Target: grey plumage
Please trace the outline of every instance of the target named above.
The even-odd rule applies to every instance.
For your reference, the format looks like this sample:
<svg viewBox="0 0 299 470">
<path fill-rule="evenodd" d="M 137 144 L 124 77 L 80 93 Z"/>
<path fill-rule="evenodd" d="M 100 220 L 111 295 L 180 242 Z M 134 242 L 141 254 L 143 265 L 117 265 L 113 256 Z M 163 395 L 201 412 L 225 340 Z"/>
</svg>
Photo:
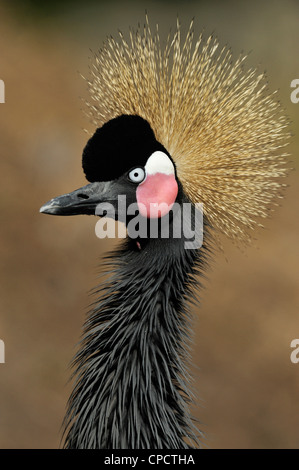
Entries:
<svg viewBox="0 0 299 470">
<path fill-rule="evenodd" d="M 188 407 L 190 400 L 190 379 L 186 365 L 190 337 L 189 312 L 186 306 L 186 300 L 193 297 L 192 288 L 198 281 L 197 274 L 203 272 L 207 250 L 185 250 L 183 237 L 179 239 L 163 239 L 141 240 L 142 250 L 138 249 L 135 241 L 128 239 L 121 248 L 106 259 L 105 270 L 111 276 L 93 292 L 97 299 L 86 320 L 81 347 L 75 359 L 76 383 L 70 399 L 65 423 L 66 429 L 65 446 L 69 448 L 123 448 L 140 449 L 185 448 L 198 446 L 200 433 L 192 420 Z"/>
<path fill-rule="evenodd" d="M 147 202 L 153 197 L 155 204 L 178 188 L 174 203 L 204 204 L 204 243 L 200 249 L 184 249 L 184 232 L 180 238 L 128 238 L 120 249 L 107 259 L 108 279 L 95 291 L 96 299 L 86 321 L 81 346 L 74 360 L 75 384 L 68 405 L 64 426 L 65 448 L 183 448 L 200 446 L 200 434 L 189 414 L 190 386 L 186 365 L 190 330 L 187 300 L 199 285 L 210 250 L 209 238 L 213 229 L 220 231 L 237 242 L 251 242 L 250 231 L 260 224 L 258 220 L 269 215 L 271 205 L 279 197 L 284 186 L 279 179 L 287 175 L 285 146 L 288 140 L 287 120 L 279 103 L 265 92 L 264 77 L 251 70 L 243 72 L 243 56 L 232 64 L 231 53 L 224 48 L 216 55 L 218 44 L 211 36 L 204 45 L 201 37 L 193 44 L 194 33 L 192 24 L 182 45 L 179 26 L 162 51 L 158 31 L 152 35 L 148 21 L 143 29 L 131 34 L 129 44 L 121 34 L 119 42 L 110 37 L 96 56 L 88 84 L 91 95 L 89 113 L 98 128 L 83 150 L 83 170 L 91 184 L 50 201 L 41 208 L 42 212 L 57 215 L 94 214 L 98 203 L 107 202 L 114 204 L 119 195 L 125 196 L 128 203 L 140 203 L 140 194 Z M 171 190 L 165 191 L 164 183 L 156 183 L 149 198 L 144 188 L 155 173 L 171 178 Z M 133 169 L 145 177 L 137 183 L 129 178 Z M 114 218 L 121 219 L 123 215 L 115 211 Z"/>
</svg>

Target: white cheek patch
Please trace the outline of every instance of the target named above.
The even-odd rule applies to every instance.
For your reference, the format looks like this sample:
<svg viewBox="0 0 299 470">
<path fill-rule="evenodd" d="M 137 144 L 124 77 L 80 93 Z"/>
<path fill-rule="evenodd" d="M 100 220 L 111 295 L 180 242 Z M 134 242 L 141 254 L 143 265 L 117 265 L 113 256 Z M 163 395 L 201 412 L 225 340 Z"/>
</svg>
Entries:
<svg viewBox="0 0 299 470">
<path fill-rule="evenodd" d="M 164 152 L 160 151 L 155 151 L 148 159 L 145 166 L 146 174 L 149 175 L 153 175 L 157 173 L 162 173 L 168 175 L 175 175 L 175 171 L 174 166 L 171 160 L 170 159 Z"/>
<path fill-rule="evenodd" d="M 176 199 L 178 191 L 178 185 L 175 176 L 175 169 L 171 160 L 164 152 L 156 151 L 148 159 L 145 166 L 146 177 L 138 186 L 136 190 L 136 198 L 140 213 L 143 217 L 152 218 L 160 218 L 167 214 L 173 205 Z"/>
</svg>

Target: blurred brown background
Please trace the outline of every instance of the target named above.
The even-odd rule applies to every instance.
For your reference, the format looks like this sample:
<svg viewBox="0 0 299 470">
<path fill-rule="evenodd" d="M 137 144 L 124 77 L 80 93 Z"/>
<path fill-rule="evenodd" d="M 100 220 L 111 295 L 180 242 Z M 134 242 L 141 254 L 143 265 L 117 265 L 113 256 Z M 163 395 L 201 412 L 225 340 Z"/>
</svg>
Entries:
<svg viewBox="0 0 299 470">
<path fill-rule="evenodd" d="M 197 31 L 215 32 L 221 45 L 229 44 L 237 57 L 241 51 L 250 52 L 247 64 L 267 71 L 270 90 L 279 89 L 279 96 L 292 122 L 293 139 L 290 149 L 293 168 L 298 166 L 299 134 L 299 106 L 290 102 L 291 80 L 299 77 L 298 45 L 299 41 L 299 4 L 295 1 L 232 2 L 202 1 L 152 1 L 126 2 L 108 1 L 62 2 L 6 1 L 0 2 L 0 78 L 6 83 L 5 104 L 0 104 L 1 193 L 0 274 L 0 338 L 5 341 L 6 363 L 0 365 L 0 448 L 58 448 L 60 443 L 60 428 L 70 387 L 68 366 L 76 348 L 89 299 L 88 290 L 94 286 L 101 255 L 118 241 L 100 241 L 95 237 L 93 217 L 55 218 L 39 214 L 39 207 L 50 198 L 86 184 L 81 168 L 81 152 L 87 138 L 83 128 L 93 131 L 81 110 L 86 87 L 78 72 L 87 75 L 89 48 L 96 50 L 108 34 L 116 35 L 119 28 L 127 33 L 128 27 L 144 21 L 144 12 L 148 11 L 151 23 L 159 22 L 161 31 L 167 33 L 175 23 L 177 15 L 186 27 L 194 16 Z M 290 340 L 299 338 L 298 239 L 299 232 L 298 211 L 299 183 L 295 170 L 289 179 L 290 186 L 280 207 L 257 235 L 257 244 L 243 253 L 224 240 L 225 255 L 217 254 L 202 296 L 201 308 L 194 313 L 193 373 L 199 398 L 194 411 L 207 435 L 206 445 L 211 448 L 299 448 L 299 365 L 290 361 Z"/>
</svg>

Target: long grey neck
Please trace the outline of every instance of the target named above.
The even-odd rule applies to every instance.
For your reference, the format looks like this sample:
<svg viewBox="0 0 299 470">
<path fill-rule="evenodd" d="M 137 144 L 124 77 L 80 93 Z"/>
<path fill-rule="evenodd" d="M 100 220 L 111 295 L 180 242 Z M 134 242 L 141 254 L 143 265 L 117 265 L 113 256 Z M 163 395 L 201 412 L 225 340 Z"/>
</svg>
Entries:
<svg viewBox="0 0 299 470">
<path fill-rule="evenodd" d="M 128 238 L 122 247 L 108 258 L 105 273 L 110 272 L 108 279 L 96 290 L 97 298 L 92 311 L 88 313 L 80 349 L 75 358 L 76 382 L 69 401 L 65 424 L 65 448 L 140 449 L 185 448 L 198 446 L 196 430 L 189 414 L 189 377 L 185 365 L 189 339 L 189 318 L 185 304 L 195 280 L 195 275 L 203 269 L 204 259 L 204 249 L 184 249 L 184 238 L 178 239 L 157 239 L 136 241 Z"/>
</svg>

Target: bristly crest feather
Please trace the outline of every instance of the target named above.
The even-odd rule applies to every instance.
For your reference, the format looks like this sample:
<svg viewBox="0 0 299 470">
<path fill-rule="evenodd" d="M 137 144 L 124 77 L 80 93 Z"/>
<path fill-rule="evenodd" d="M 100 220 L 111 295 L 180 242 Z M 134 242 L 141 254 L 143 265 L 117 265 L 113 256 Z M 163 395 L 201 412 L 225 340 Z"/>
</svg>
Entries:
<svg viewBox="0 0 299 470">
<path fill-rule="evenodd" d="M 272 205 L 279 198 L 285 185 L 281 183 L 281 178 L 287 175 L 286 154 L 282 150 L 288 143 L 288 121 L 274 94 L 267 93 L 265 76 L 258 74 L 256 70 L 243 71 L 244 55 L 233 62 L 230 50 L 225 48 L 218 52 L 218 41 L 211 36 L 205 43 L 201 36 L 195 41 L 192 21 L 186 39 L 182 41 L 179 22 L 173 35 L 168 37 L 165 47 L 161 47 L 158 28 L 152 34 L 147 17 L 144 29 L 131 30 L 128 42 L 120 32 L 119 41 L 110 36 L 96 56 L 91 69 L 91 77 L 87 80 L 92 102 L 87 103 L 88 113 L 97 127 L 120 114 L 138 114 L 149 122 L 157 138 L 169 152 L 176 164 L 178 176 L 187 195 L 193 203 L 203 203 L 205 214 L 211 226 L 238 242 L 250 242 L 250 230 L 260 224 L 259 219 L 267 217 Z"/>
</svg>

